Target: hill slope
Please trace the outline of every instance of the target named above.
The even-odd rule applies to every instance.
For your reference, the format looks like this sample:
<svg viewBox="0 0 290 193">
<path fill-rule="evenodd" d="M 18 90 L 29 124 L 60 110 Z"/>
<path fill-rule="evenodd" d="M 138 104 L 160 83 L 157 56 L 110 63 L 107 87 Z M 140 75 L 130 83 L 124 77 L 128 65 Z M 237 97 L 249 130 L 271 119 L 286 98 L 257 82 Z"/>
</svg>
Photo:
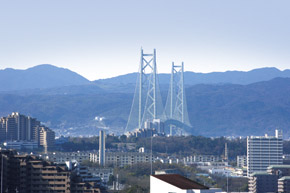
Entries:
<svg viewBox="0 0 290 193">
<path fill-rule="evenodd" d="M 80 75 L 67 69 L 61 68 L 46 64 L 40 65 L 24 70 L 20 70 L 10 69 L 0 70 L 0 82 L 4 84 L 0 84 L 0 91 L 24 90 L 24 89 L 47 88 L 74 85 L 78 85 L 87 84 L 91 82 Z"/>
<path fill-rule="evenodd" d="M 275 128 L 283 129 L 285 136 L 290 136 L 290 78 L 277 78 L 272 80 L 255 83 L 247 85 L 235 85 L 231 84 L 221 85 L 208 85 L 204 84 L 196 85 L 187 88 L 186 92 L 189 116 L 191 122 L 194 128 L 192 134 L 197 135 L 214 136 L 233 135 L 237 136 L 258 135 L 264 135 L 265 132 L 272 134 Z M 92 91 L 99 88 L 89 87 L 89 92 L 85 91 L 86 87 L 82 87 L 82 94 L 72 92 L 67 94 L 35 95 L 37 94 L 21 96 L 14 94 L 0 94 L 0 116 L 4 116 L 14 111 L 16 111 L 36 117 L 40 120 L 50 123 L 52 128 L 59 129 L 67 129 L 77 125 L 81 128 L 95 129 L 94 120 L 94 116 L 102 116 L 106 117 L 106 125 L 112 127 L 118 127 L 121 133 L 126 125 L 133 97 L 133 93 L 112 93 Z M 80 133 L 85 134 L 86 130 L 79 130 Z"/>
<path fill-rule="evenodd" d="M 283 131 L 286 136 L 290 136 L 290 78 L 277 78 L 270 81 L 259 82 L 248 85 L 197 85 L 187 89 L 188 109 L 191 122 L 197 133 L 209 136 L 232 135 L 236 136 L 259 135 L 263 135 L 265 132 L 272 135 L 275 128 L 283 129 Z"/>
</svg>

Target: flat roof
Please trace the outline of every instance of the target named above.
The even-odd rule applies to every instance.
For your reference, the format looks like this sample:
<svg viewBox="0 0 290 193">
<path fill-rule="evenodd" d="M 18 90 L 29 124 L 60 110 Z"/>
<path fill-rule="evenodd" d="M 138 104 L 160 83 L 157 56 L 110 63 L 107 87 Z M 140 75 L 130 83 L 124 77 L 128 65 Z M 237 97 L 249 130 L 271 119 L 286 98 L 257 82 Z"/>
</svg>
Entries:
<svg viewBox="0 0 290 193">
<path fill-rule="evenodd" d="M 280 180 L 290 180 L 290 176 L 285 176 L 279 179 Z"/>
<path fill-rule="evenodd" d="M 269 173 L 260 171 L 261 172 L 255 172 L 251 174 L 251 176 L 260 175 L 272 175 L 270 174 Z"/>
<path fill-rule="evenodd" d="M 275 168 L 290 168 L 290 165 L 272 165 L 268 166 L 268 169 Z"/>
<path fill-rule="evenodd" d="M 209 189 L 209 187 L 207 187 L 194 181 L 184 177 L 178 174 L 164 174 L 160 175 L 151 175 L 154 177 L 158 179 L 168 183 L 181 189 Z"/>
</svg>

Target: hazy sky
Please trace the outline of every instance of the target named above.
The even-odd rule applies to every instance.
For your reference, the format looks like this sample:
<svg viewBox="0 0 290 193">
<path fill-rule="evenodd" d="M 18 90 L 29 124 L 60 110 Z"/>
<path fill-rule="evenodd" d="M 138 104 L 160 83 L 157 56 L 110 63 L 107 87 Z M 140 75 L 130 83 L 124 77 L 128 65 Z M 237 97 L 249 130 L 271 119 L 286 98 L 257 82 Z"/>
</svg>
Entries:
<svg viewBox="0 0 290 193">
<path fill-rule="evenodd" d="M 172 61 L 178 62 L 185 61 L 185 71 L 205 72 L 235 70 L 248 70 L 261 67 L 272 66 L 282 69 L 290 68 L 290 0 L 284 0 L 162 0 L 72 0 L 0 0 L 0 69 L 9 68 L 25 69 L 40 64 L 51 64 L 73 70 L 91 80 L 119 75 L 137 71 L 140 58 L 140 48 L 143 47 L 145 52 L 152 52 L 153 48 L 157 48 L 157 63 L 159 72 L 170 72 L 170 66 Z"/>
</svg>

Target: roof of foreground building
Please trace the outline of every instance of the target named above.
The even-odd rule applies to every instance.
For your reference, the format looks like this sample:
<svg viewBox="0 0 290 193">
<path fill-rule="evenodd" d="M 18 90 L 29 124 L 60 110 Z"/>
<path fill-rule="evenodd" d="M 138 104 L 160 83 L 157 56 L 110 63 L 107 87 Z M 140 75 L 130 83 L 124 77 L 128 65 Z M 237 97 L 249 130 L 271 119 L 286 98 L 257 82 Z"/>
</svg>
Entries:
<svg viewBox="0 0 290 193">
<path fill-rule="evenodd" d="M 168 183 L 181 189 L 209 189 L 209 188 L 205 186 L 194 181 L 184 177 L 178 174 L 164 174 L 160 175 L 151 175 L 154 177 L 158 179 Z"/>
</svg>

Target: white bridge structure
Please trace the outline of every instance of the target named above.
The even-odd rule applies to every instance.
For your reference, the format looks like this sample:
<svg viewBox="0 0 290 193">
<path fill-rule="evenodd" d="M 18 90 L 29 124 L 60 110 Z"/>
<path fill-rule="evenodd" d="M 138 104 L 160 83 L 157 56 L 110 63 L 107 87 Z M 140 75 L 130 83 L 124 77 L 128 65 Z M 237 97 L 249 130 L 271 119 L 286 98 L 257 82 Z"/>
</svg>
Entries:
<svg viewBox="0 0 290 193">
<path fill-rule="evenodd" d="M 184 85 L 184 66 L 183 62 L 179 65 L 172 64 L 171 77 L 169 86 L 168 95 L 165 107 L 163 105 L 162 99 L 159 87 L 158 80 L 157 68 L 156 59 L 156 51 L 154 48 L 153 53 L 144 53 L 142 48 L 140 62 L 139 71 L 136 83 L 136 87 L 131 109 L 126 128 L 125 132 L 131 131 L 137 128 L 141 129 L 144 125 L 145 121 L 151 121 L 158 119 L 165 123 L 165 127 L 170 129 L 170 134 L 177 133 L 187 132 L 191 130 L 191 125 L 188 118 L 187 106 L 186 101 Z"/>
</svg>

